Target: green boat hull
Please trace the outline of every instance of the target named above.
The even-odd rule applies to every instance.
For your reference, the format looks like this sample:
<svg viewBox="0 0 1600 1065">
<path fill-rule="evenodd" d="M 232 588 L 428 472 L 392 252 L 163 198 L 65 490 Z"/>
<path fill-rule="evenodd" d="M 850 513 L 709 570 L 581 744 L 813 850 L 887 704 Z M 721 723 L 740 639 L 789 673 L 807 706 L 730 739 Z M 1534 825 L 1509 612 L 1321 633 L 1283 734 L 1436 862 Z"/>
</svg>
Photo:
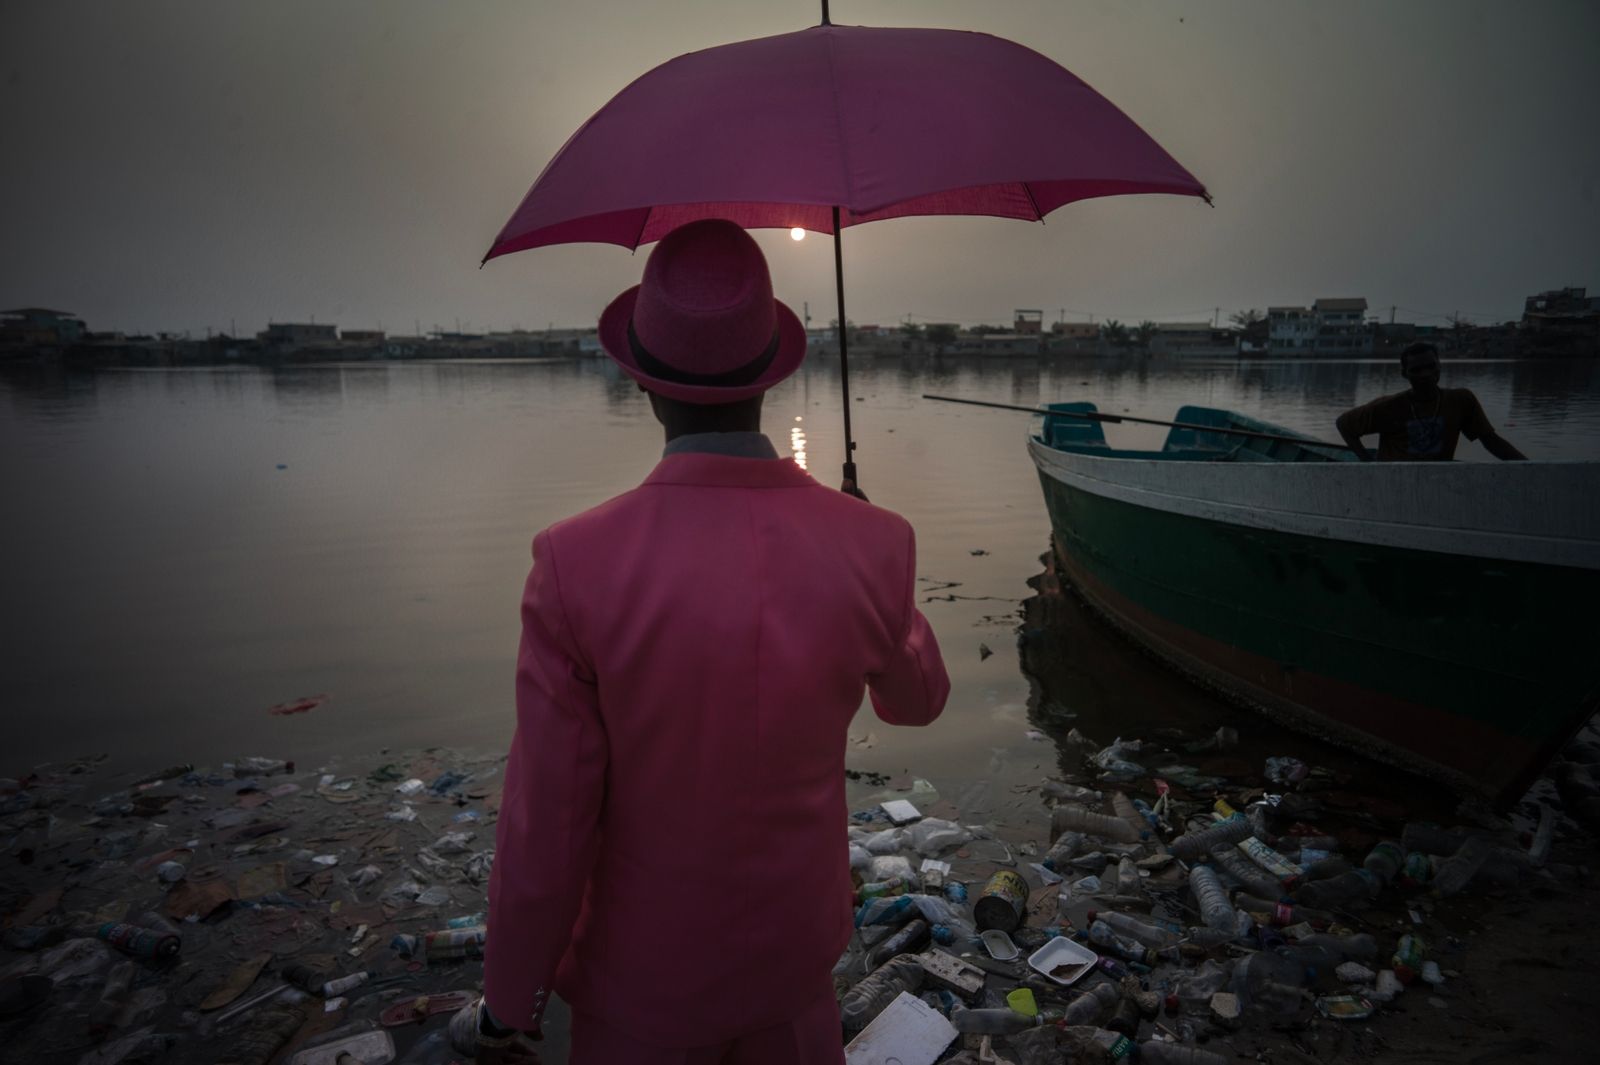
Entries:
<svg viewBox="0 0 1600 1065">
<path fill-rule="evenodd" d="M 1195 677 L 1288 723 L 1503 804 L 1519 798 L 1556 749 L 1600 708 L 1600 689 L 1591 659 L 1599 642 L 1600 570 L 1360 542 L 1235 524 L 1143 505 L 1061 480 L 1041 465 L 1040 474 L 1060 568 L 1084 598 L 1130 635 Z"/>
</svg>

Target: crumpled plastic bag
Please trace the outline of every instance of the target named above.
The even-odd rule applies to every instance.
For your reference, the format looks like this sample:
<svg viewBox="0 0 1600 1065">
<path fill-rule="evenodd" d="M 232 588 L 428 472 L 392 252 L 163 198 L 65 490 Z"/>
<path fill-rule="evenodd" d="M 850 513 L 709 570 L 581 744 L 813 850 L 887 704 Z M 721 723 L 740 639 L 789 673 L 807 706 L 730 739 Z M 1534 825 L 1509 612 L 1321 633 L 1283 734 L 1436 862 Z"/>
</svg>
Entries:
<svg viewBox="0 0 1600 1065">
<path fill-rule="evenodd" d="M 972 839 L 972 834 L 957 823 L 937 818 L 926 818 L 909 828 L 907 833 L 911 846 L 923 857 L 935 857 L 944 850 L 964 843 Z"/>
<path fill-rule="evenodd" d="M 487 881 L 492 871 L 495 849 L 491 847 L 479 852 L 474 853 L 466 862 L 464 868 L 465 875 L 469 882 L 477 884 Z"/>
<path fill-rule="evenodd" d="M 901 876 L 909 883 L 917 883 L 918 879 L 908 858 L 899 855 L 875 856 L 871 861 L 867 877 L 870 882 L 886 881 Z"/>
<path fill-rule="evenodd" d="M 440 855 L 459 854 L 469 851 L 471 842 L 475 835 L 473 831 L 458 831 L 444 834 L 430 848 L 433 852 Z"/>
<path fill-rule="evenodd" d="M 856 912 L 854 922 L 857 928 L 870 925 L 896 923 L 908 919 L 909 912 L 916 908 L 913 895 L 901 895 L 900 896 L 872 898 L 863 903 Z"/>
<path fill-rule="evenodd" d="M 1142 740 L 1123 741 L 1121 737 L 1117 737 L 1112 744 L 1096 753 L 1091 759 L 1092 763 L 1104 771 L 1104 775 L 1116 777 L 1134 777 L 1141 776 L 1146 772 L 1142 766 L 1127 759 L 1125 754 L 1138 752 L 1142 746 Z"/>
<path fill-rule="evenodd" d="M 376 865 L 367 865 L 351 873 L 347 879 L 348 883 L 356 887 L 362 887 L 374 882 L 382 877 L 383 871 Z"/>
<path fill-rule="evenodd" d="M 1215 959 L 1207 959 L 1196 969 L 1187 972 L 1177 978 L 1174 985 L 1174 992 L 1182 1003 L 1193 1008 L 1203 1008 L 1209 1004 L 1212 995 L 1225 989 L 1231 983 L 1232 971 L 1230 967 Z"/>
<path fill-rule="evenodd" d="M 903 897 L 909 898 L 920 914 L 933 928 L 944 927 L 954 933 L 957 940 L 977 936 L 977 929 L 966 917 L 961 909 L 943 897 L 923 894 L 912 894 Z"/>
<path fill-rule="evenodd" d="M 892 855 L 903 847 L 904 835 L 903 830 L 896 828 L 889 828 L 872 834 L 865 840 L 864 845 L 868 852 L 874 855 Z"/>
<path fill-rule="evenodd" d="M 850 868 L 855 870 L 864 869 L 870 865 L 873 856 L 864 846 L 856 842 L 850 842 L 848 846 Z"/>
<path fill-rule="evenodd" d="M 1309 772 L 1309 768 L 1304 762 L 1292 757 L 1268 757 L 1265 766 L 1265 776 L 1272 783 L 1284 785 L 1297 783 L 1305 778 Z"/>
<path fill-rule="evenodd" d="M 392 886 L 383 892 L 380 901 L 387 906 L 399 906 L 413 902 L 422 892 L 422 887 L 414 880 L 407 880 Z"/>
</svg>

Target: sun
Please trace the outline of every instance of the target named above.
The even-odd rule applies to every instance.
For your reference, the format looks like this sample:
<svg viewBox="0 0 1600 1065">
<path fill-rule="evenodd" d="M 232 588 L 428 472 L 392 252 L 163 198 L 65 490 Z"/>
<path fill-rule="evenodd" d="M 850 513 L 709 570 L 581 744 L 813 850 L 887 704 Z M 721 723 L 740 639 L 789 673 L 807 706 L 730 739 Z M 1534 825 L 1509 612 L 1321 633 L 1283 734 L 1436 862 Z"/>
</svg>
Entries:
<svg viewBox="0 0 1600 1065">
<path fill-rule="evenodd" d="M 801 227 L 792 227 L 788 233 L 794 241 L 800 241 L 805 238 L 806 230 Z"/>
</svg>

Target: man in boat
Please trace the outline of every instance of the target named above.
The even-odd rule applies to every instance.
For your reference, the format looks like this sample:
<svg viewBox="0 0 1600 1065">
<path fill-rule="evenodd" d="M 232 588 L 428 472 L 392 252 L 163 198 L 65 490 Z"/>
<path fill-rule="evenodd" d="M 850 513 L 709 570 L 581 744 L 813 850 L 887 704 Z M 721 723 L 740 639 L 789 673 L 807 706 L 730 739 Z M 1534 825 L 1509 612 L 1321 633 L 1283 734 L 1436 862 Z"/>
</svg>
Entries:
<svg viewBox="0 0 1600 1065">
<path fill-rule="evenodd" d="M 1468 389 L 1448 389 L 1439 387 L 1440 361 L 1437 349 L 1429 343 L 1413 343 L 1400 354 L 1401 372 L 1411 386 L 1409 390 L 1379 398 L 1345 412 L 1335 422 L 1340 435 L 1362 461 L 1372 461 L 1374 457 L 1361 442 L 1361 437 L 1376 433 L 1379 437 L 1377 461 L 1421 461 L 1453 459 L 1459 436 L 1481 442 L 1485 449 L 1502 460 L 1521 460 L 1527 457 L 1494 431 L 1474 393 Z"/>
<path fill-rule="evenodd" d="M 843 771 L 847 729 L 867 690 L 878 716 L 891 724 L 926 725 L 942 711 L 950 686 L 934 634 L 915 604 L 914 539 L 903 517 L 818 483 L 759 431 L 763 393 L 800 366 L 805 330 L 791 309 L 774 299 L 767 264 L 757 244 L 732 221 L 693 222 L 667 235 L 647 258 L 641 283 L 616 297 L 599 320 L 601 347 L 646 393 L 666 436 L 665 455 L 640 487 L 538 533 L 522 604 L 522 637 L 516 680 L 517 727 L 506 768 L 490 884 L 483 998 L 453 1018 L 457 1047 L 493 1061 L 502 1041 L 538 1031 L 555 992 L 572 1008 L 572 1065 L 627 1065 L 695 1061 L 780 1065 L 844 1062 L 832 972 L 852 932 Z"/>
</svg>

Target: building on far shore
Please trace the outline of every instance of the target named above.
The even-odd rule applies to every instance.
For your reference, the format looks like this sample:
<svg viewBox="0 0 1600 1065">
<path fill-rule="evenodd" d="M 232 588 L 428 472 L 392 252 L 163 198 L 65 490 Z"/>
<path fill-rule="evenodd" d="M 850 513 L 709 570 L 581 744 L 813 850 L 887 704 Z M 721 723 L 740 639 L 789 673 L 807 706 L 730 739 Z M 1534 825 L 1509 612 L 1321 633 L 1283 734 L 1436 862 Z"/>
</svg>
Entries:
<svg viewBox="0 0 1600 1065">
<path fill-rule="evenodd" d="M 1209 322 L 1174 323 L 1158 323 L 1150 340 L 1149 350 L 1152 355 L 1187 357 L 1232 357 L 1239 353 L 1238 334 L 1233 330 L 1215 327 Z"/>
<path fill-rule="evenodd" d="M 281 348 L 300 347 L 312 344 L 325 343 L 337 343 L 338 337 L 337 326 L 299 323 L 269 323 L 265 330 L 257 334 L 257 339 L 264 345 Z"/>
<path fill-rule="evenodd" d="M 1267 351 L 1271 354 L 1307 354 L 1311 352 L 1316 331 L 1315 319 L 1311 308 L 1296 306 L 1269 306 L 1267 311 L 1268 321 Z"/>
<path fill-rule="evenodd" d="M 1373 349 L 1373 331 L 1365 320 L 1367 301 L 1363 298 L 1317 298 L 1311 307 L 1295 306 L 1268 306 L 1266 350 L 1269 355 L 1292 355 L 1340 356 L 1372 354 Z"/>
<path fill-rule="evenodd" d="M 44 355 L 59 355 L 73 345 L 83 340 L 87 332 L 84 321 L 70 312 L 31 307 L 0 311 L 0 357 Z"/>
<path fill-rule="evenodd" d="M 1600 353 L 1600 297 L 1588 297 L 1584 287 L 1569 287 L 1540 293 L 1526 298 L 1521 327 L 1529 348 L 1537 351 L 1592 355 Z"/>
<path fill-rule="evenodd" d="M 1316 328 L 1314 350 L 1317 355 L 1347 355 L 1370 354 L 1372 350 L 1372 335 L 1365 322 L 1365 314 L 1368 305 L 1365 298 L 1319 298 L 1313 304 Z"/>
</svg>

